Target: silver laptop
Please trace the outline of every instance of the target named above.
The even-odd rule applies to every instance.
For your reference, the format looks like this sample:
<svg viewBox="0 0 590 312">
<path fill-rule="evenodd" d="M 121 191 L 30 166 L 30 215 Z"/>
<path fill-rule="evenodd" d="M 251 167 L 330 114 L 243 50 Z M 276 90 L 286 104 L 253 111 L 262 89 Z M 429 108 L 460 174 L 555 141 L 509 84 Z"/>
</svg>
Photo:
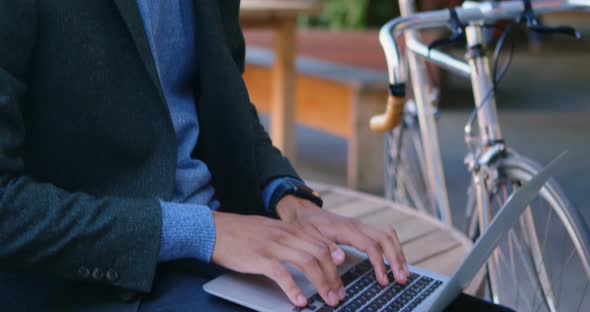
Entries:
<svg viewBox="0 0 590 312">
<path fill-rule="evenodd" d="M 303 311 L 307 312 L 346 311 L 418 311 L 441 311 L 453 301 L 470 282 L 485 263 L 503 236 L 513 225 L 555 170 L 556 165 L 565 156 L 565 152 L 555 159 L 528 183 L 510 197 L 483 235 L 479 239 L 471 251 L 451 278 L 410 265 L 411 276 L 405 286 L 393 282 L 393 275 L 388 276 L 392 282 L 386 287 L 380 286 L 376 281 L 373 270 L 364 253 L 346 246 L 342 247 L 347 254 L 347 262 L 339 268 L 346 291 L 346 299 L 336 307 L 326 305 L 310 283 L 301 272 L 293 268 L 288 268 L 308 299 L 308 305 L 304 308 L 295 307 L 274 281 L 262 276 L 236 273 L 228 273 L 213 280 L 204 285 L 204 290 L 211 294 L 255 310 L 266 312 L 283 312 Z"/>
</svg>

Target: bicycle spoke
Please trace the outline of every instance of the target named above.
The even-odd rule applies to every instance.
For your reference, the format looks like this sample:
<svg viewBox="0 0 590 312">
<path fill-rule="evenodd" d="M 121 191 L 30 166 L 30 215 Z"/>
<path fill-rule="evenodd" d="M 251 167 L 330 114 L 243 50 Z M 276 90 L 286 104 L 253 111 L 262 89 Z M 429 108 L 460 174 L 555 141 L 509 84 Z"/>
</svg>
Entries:
<svg viewBox="0 0 590 312">
<path fill-rule="evenodd" d="M 516 248 L 519 252 L 520 257 L 523 264 L 525 264 L 530 261 L 530 257 L 528 261 L 527 260 L 522 247 L 515 235 L 513 235 L 513 239 Z M 535 275 L 531 270 L 529 266 L 525 265 L 524 266 L 525 272 L 527 277 L 534 285 L 536 280 Z M 526 305 L 530 306 L 533 306 L 536 301 L 537 296 L 536 296 L 532 299 L 534 300 L 533 305 L 529 304 Z M 538 289 L 536 289 L 533 293 L 534 296 L 536 294 Z"/>
<path fill-rule="evenodd" d="M 584 289 L 584 294 L 581 299 L 579 303 L 578 304 L 578 308 L 575 310 L 580 311 L 580 309 L 584 301 L 587 294 L 587 291 L 590 284 L 588 280 L 586 283 L 586 285 Z"/>
<path fill-rule="evenodd" d="M 551 286 L 551 282 L 549 279 L 545 263 L 545 249 L 547 241 L 547 237 L 550 221 L 546 222 L 546 227 L 542 247 L 539 246 L 533 217 L 530 205 L 525 212 L 522 218 L 527 218 L 524 221 L 524 230 L 527 235 L 524 236 L 528 238 L 530 251 L 532 257 L 538 279 L 538 285 L 541 289 L 543 295 L 548 309 L 553 312 L 556 311 L 554 294 Z M 551 212 L 548 216 L 552 216 Z"/>
<path fill-rule="evenodd" d="M 546 308 L 551 312 L 555 312 L 556 310 L 555 306 L 553 304 L 552 299 L 548 298 L 544 291 L 540 291 L 540 288 L 542 284 L 539 268 L 536 272 L 538 274 L 534 275 L 537 277 L 536 286 L 534 291 L 535 295 L 539 291 L 539 297 L 541 297 L 541 304 L 545 303 Z M 541 257 L 541 263 L 539 267 L 544 267 L 545 263 L 544 265 L 545 258 Z M 537 307 L 536 303 L 536 299 L 537 297 L 535 296 L 535 302 L 533 305 L 533 311 L 539 311 L 535 308 Z M 544 298 L 540 296 L 544 296 L 546 298 Z M 543 251 L 543 247 L 541 252 L 542 253 Z M 532 264 L 535 265 L 534 261 Z"/>
<path fill-rule="evenodd" d="M 509 250 L 510 261 L 512 272 L 512 277 L 516 277 L 516 268 L 514 258 L 514 245 L 511 238 L 514 234 L 514 229 L 510 229 L 508 242 Z M 519 284 L 520 286 L 520 279 L 516 278 L 516 299 L 515 308 L 518 308 L 519 306 L 518 304 L 520 299 L 519 295 L 520 289 Z"/>
<path fill-rule="evenodd" d="M 548 226 L 550 223 L 551 219 L 553 215 L 553 210 L 551 209 L 549 214 L 548 219 L 545 225 L 544 234 L 544 240 L 543 245 L 545 245 L 545 242 L 548 230 Z M 561 244 L 562 249 L 560 254 L 563 254 L 565 248 L 565 244 Z M 553 270 L 550 274 L 550 281 L 554 280 L 553 279 L 553 272 L 554 272 Z M 559 294 L 557 300 L 556 302 L 559 302 Z M 561 276 L 561 271 L 560 274 L 557 276 Z M 560 283 L 562 280 L 563 279 L 560 279 Z M 563 270 L 563 265 L 562 268 Z"/>
<path fill-rule="evenodd" d="M 576 252 L 575 248 L 572 248 L 572 251 L 568 257 L 565 263 L 561 261 L 562 265 L 560 268 L 560 272 L 558 276 L 562 276 L 563 270 L 569 263 L 573 257 L 576 253 L 574 252 Z M 557 302 L 560 302 L 561 293 L 562 287 L 561 289 L 563 279 L 561 279 L 559 280 L 558 289 L 558 293 Z M 563 255 L 563 250 L 562 253 Z"/>
</svg>

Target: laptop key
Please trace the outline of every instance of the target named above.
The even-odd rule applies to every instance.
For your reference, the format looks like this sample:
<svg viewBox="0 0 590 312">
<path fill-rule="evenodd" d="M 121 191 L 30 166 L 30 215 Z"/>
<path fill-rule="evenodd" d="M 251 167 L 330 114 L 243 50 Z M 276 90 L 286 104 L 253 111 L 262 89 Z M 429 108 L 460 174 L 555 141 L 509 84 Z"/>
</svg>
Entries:
<svg viewBox="0 0 590 312">
<path fill-rule="evenodd" d="M 357 275 L 353 272 L 349 271 L 347 272 L 341 276 L 342 281 L 345 287 L 349 286 L 354 280 L 358 278 L 359 275 Z"/>
<path fill-rule="evenodd" d="M 393 305 L 390 305 L 388 306 L 382 311 L 387 312 L 398 312 L 399 310 L 399 309 L 394 307 Z"/>
<path fill-rule="evenodd" d="M 319 302 L 323 303 L 323 300 L 320 295 L 316 293 L 316 294 L 309 298 L 308 302 Z M 309 301 L 310 300 L 312 301 Z"/>
<path fill-rule="evenodd" d="M 379 310 L 371 306 L 368 307 L 362 310 L 362 312 L 376 312 Z"/>
<path fill-rule="evenodd" d="M 412 281 L 419 277 L 420 277 L 420 275 L 416 273 L 412 272 L 411 273 L 409 277 L 408 276 L 408 281 Z"/>
<path fill-rule="evenodd" d="M 355 266 L 351 269 L 348 271 L 360 276 L 372 269 L 372 267 L 369 261 L 368 260 L 364 260 L 366 261 L 361 262 Z"/>
</svg>

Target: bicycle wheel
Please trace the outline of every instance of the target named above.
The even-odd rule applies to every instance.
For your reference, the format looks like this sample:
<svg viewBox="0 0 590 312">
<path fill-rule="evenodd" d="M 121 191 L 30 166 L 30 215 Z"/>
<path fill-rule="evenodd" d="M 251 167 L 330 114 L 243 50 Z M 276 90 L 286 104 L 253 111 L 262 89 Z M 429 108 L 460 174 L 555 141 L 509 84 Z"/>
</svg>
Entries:
<svg viewBox="0 0 590 312">
<path fill-rule="evenodd" d="M 417 117 L 413 112 L 407 110 L 405 119 L 400 126 L 393 130 L 386 133 L 385 142 L 385 198 L 405 205 L 427 213 L 438 218 L 438 213 L 432 200 L 430 194 L 429 189 L 426 183 L 426 176 L 425 163 L 420 132 Z M 411 107 L 410 104 L 405 107 Z"/>
<path fill-rule="evenodd" d="M 502 240 L 488 263 L 490 289 L 495 302 L 508 306 L 518 311 L 587 311 L 590 304 L 590 231 L 579 211 L 573 207 L 555 180 L 551 179 L 543 188 L 540 194 L 523 214 L 518 222 Z M 535 175 L 540 168 L 536 163 L 521 156 L 513 155 L 499 161 L 497 165 L 497 176 L 488 183 L 490 191 L 490 207 L 492 215 L 497 212 L 511 194 Z"/>
</svg>

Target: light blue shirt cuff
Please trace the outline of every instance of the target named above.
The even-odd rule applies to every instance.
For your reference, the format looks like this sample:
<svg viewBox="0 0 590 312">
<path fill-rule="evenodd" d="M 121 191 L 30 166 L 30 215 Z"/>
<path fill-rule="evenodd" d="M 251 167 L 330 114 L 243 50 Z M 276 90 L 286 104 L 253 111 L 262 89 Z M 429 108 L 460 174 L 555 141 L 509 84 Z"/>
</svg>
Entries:
<svg viewBox="0 0 590 312">
<path fill-rule="evenodd" d="M 272 180 L 268 183 L 264 189 L 262 194 L 264 203 L 268 214 L 271 215 L 275 215 L 274 210 L 277 207 L 270 207 L 270 200 L 280 184 L 285 180 L 294 182 L 300 184 L 305 184 L 301 180 L 290 177 L 280 177 Z"/>
<path fill-rule="evenodd" d="M 210 262 L 214 247 L 215 241 L 215 225 L 212 212 L 210 207 L 204 205 L 184 204 L 160 201 L 162 212 L 162 230 L 160 246 L 159 260 L 163 262 L 177 259 L 190 258 L 196 259 L 205 262 Z"/>
</svg>

